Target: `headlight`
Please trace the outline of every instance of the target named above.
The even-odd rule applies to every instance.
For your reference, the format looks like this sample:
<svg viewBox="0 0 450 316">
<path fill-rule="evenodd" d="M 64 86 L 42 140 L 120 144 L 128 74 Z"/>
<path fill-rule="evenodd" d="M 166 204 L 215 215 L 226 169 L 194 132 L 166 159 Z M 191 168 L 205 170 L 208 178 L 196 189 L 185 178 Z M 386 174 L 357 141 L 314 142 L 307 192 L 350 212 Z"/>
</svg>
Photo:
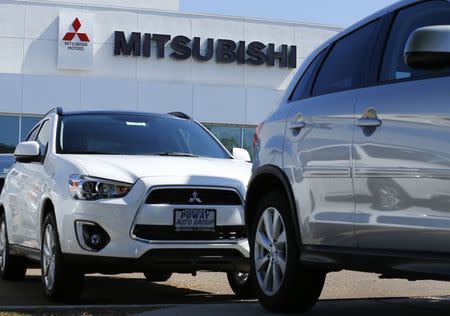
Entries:
<svg viewBox="0 0 450 316">
<path fill-rule="evenodd" d="M 124 197 L 130 190 L 133 184 L 119 182 L 103 179 L 96 178 L 80 175 L 72 175 L 69 179 L 69 190 L 73 198 L 78 200 L 94 200 L 112 198 L 119 198 Z"/>
</svg>

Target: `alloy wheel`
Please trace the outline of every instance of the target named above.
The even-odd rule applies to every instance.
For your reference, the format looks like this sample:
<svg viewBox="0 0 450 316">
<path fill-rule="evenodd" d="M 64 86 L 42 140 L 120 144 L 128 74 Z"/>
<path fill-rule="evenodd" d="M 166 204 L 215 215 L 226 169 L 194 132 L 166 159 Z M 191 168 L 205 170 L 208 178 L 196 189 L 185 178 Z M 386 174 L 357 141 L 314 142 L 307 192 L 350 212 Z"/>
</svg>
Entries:
<svg viewBox="0 0 450 316">
<path fill-rule="evenodd" d="M 53 288 L 55 276 L 55 269 L 56 265 L 55 258 L 55 241 L 54 230 L 51 224 L 48 224 L 45 229 L 43 244 L 42 264 L 43 270 L 43 275 L 44 281 L 46 288 L 50 290 Z"/>
<path fill-rule="evenodd" d="M 276 294 L 280 288 L 286 271 L 287 253 L 287 245 L 286 230 L 284 222 L 278 210 L 272 207 L 270 207 L 265 210 L 260 218 L 257 226 L 254 247 L 254 255 L 255 271 L 258 282 L 261 289 L 266 295 L 271 296 Z"/>
</svg>

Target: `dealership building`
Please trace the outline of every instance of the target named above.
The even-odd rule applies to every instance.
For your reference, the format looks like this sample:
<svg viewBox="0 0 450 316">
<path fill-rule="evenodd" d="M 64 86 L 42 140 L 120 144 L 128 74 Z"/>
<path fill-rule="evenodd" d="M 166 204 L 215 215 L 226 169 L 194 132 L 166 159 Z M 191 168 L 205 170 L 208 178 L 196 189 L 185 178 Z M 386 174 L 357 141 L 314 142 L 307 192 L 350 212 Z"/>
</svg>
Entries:
<svg viewBox="0 0 450 316">
<path fill-rule="evenodd" d="M 296 22 L 285 22 L 239 17 L 180 13 L 178 0 L 26 0 L 0 0 L 0 152 L 11 153 L 16 145 L 44 113 L 59 105 L 66 111 L 96 109 L 118 109 L 151 112 L 181 111 L 204 123 L 227 146 L 250 147 L 255 127 L 275 108 L 298 67 L 309 53 L 326 40 L 341 30 L 337 27 Z"/>
</svg>

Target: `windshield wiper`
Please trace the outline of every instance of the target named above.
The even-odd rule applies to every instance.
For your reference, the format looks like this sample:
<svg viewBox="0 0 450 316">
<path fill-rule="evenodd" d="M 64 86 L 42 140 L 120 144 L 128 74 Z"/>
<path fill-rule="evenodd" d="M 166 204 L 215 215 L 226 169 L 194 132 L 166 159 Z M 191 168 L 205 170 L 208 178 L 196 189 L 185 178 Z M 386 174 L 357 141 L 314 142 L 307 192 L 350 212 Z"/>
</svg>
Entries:
<svg viewBox="0 0 450 316">
<path fill-rule="evenodd" d="M 77 151 L 79 152 L 73 151 L 75 152 L 65 152 L 65 154 L 74 154 L 74 155 L 78 154 L 95 155 L 122 155 L 119 153 L 108 152 L 92 151 Z"/>
<path fill-rule="evenodd" d="M 177 152 L 158 152 L 160 153 L 156 153 L 156 155 L 162 156 L 166 156 L 183 157 L 199 157 L 197 156 L 189 153 Z"/>
</svg>

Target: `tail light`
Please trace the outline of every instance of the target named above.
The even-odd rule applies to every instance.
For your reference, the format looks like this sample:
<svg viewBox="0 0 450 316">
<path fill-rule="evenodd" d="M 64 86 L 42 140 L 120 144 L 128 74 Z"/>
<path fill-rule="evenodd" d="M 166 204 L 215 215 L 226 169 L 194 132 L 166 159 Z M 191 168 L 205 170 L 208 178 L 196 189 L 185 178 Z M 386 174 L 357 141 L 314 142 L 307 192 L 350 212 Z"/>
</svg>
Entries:
<svg viewBox="0 0 450 316">
<path fill-rule="evenodd" d="M 258 142 L 261 129 L 262 129 L 264 123 L 259 124 L 256 128 L 255 131 L 255 133 L 253 139 L 253 147 L 255 148 Z"/>
</svg>

